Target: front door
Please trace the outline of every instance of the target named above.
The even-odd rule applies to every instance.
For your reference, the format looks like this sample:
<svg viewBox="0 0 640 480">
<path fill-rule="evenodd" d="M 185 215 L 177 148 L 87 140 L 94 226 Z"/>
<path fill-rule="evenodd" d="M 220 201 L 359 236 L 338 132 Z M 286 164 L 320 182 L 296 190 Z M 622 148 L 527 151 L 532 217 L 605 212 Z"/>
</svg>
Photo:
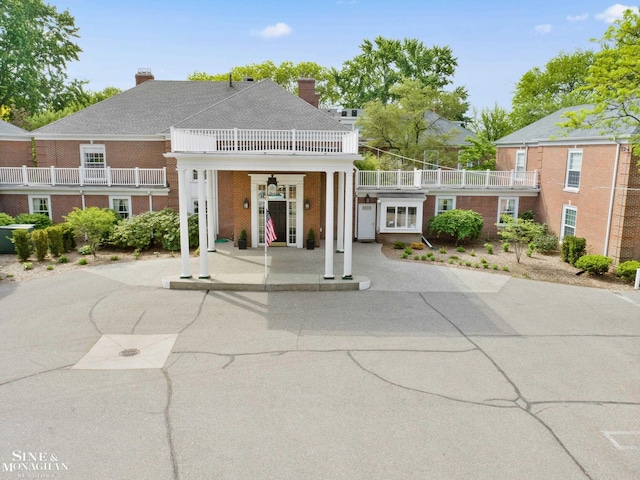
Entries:
<svg viewBox="0 0 640 480">
<path fill-rule="evenodd" d="M 277 239 L 270 245 L 275 246 L 287 246 L 287 213 L 286 209 L 287 203 L 286 201 L 271 201 L 269 204 L 269 212 L 273 221 Z"/>
</svg>

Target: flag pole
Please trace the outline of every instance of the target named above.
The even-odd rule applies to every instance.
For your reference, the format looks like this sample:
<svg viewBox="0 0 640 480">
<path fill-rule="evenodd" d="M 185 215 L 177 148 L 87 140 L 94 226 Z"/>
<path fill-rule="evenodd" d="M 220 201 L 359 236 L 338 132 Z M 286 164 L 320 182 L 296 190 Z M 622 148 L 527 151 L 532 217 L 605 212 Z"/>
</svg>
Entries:
<svg viewBox="0 0 640 480">
<path fill-rule="evenodd" d="M 264 208 L 264 251 L 265 271 L 264 276 L 266 281 L 268 277 L 268 269 L 267 250 L 268 246 L 267 231 L 268 204 L 268 190 L 265 195 Z"/>
</svg>

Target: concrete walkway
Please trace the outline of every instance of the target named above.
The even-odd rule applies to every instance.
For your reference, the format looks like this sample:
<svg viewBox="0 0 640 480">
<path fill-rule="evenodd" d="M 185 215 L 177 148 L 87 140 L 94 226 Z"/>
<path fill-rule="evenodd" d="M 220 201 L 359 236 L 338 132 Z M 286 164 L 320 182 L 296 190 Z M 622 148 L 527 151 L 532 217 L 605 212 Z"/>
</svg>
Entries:
<svg viewBox="0 0 640 480">
<path fill-rule="evenodd" d="M 353 273 L 372 279 L 370 288 L 363 291 L 185 291 L 163 289 L 160 279 L 179 273 L 180 258 L 112 264 L 19 283 L 0 283 L 0 480 L 22 478 L 92 479 L 96 478 L 181 480 L 200 478 L 239 480 L 361 479 L 366 480 L 550 480 L 627 480 L 640 477 L 640 292 L 618 292 L 544 283 L 495 274 L 388 260 L 376 244 L 355 244 Z M 309 265 L 297 258 L 291 265 L 304 274 Z M 304 261 L 323 251 L 297 251 Z M 272 249 L 274 270 L 278 255 L 289 251 Z M 254 265 L 244 257 L 235 257 L 234 263 Z"/>
<path fill-rule="evenodd" d="M 325 253 L 322 242 L 320 248 L 311 250 L 281 247 L 268 247 L 266 258 L 264 248 L 250 248 L 243 250 L 233 247 L 232 242 L 218 242 L 216 246 L 217 251 L 208 253 L 210 279 L 199 279 L 199 259 L 191 259 L 192 279 L 181 279 L 179 273 L 163 278 L 163 286 L 170 289 L 187 290 L 279 291 L 334 291 L 363 290 L 370 287 L 370 278 L 355 274 L 351 279 L 342 279 L 344 273 L 343 254 L 334 252 L 334 279 L 324 279 L 324 257 Z M 265 278 L 265 261 L 269 267 Z"/>
</svg>

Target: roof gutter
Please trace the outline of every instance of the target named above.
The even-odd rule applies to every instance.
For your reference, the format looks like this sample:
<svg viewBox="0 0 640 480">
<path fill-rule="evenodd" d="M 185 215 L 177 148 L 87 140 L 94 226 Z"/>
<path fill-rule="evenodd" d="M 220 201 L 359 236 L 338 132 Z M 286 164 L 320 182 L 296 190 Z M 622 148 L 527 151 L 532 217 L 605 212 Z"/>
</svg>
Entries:
<svg viewBox="0 0 640 480">
<path fill-rule="evenodd" d="M 604 256 L 608 256 L 610 235 L 612 222 L 613 208 L 614 203 L 618 169 L 620 154 L 620 143 L 616 140 L 616 154 L 613 174 L 611 186 L 611 191 L 610 198 L 608 215 L 607 220 L 607 226 L 605 239 L 604 252 Z"/>
</svg>

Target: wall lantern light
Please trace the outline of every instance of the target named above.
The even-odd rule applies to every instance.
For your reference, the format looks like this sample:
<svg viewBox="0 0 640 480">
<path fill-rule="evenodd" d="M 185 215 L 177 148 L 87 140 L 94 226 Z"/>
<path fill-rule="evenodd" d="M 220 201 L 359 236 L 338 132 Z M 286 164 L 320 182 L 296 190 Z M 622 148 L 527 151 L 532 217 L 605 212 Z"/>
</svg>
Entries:
<svg viewBox="0 0 640 480">
<path fill-rule="evenodd" d="M 369 194 L 366 194 L 365 199 L 365 203 L 371 203 L 371 198 Z"/>
<path fill-rule="evenodd" d="M 305 210 L 309 210 L 310 208 L 310 200 L 308 199 L 306 199 L 304 205 Z"/>
<path fill-rule="evenodd" d="M 243 205 L 244 209 L 248 209 L 250 205 L 250 203 L 248 199 L 249 198 L 245 198 L 243 202 Z"/>
</svg>

